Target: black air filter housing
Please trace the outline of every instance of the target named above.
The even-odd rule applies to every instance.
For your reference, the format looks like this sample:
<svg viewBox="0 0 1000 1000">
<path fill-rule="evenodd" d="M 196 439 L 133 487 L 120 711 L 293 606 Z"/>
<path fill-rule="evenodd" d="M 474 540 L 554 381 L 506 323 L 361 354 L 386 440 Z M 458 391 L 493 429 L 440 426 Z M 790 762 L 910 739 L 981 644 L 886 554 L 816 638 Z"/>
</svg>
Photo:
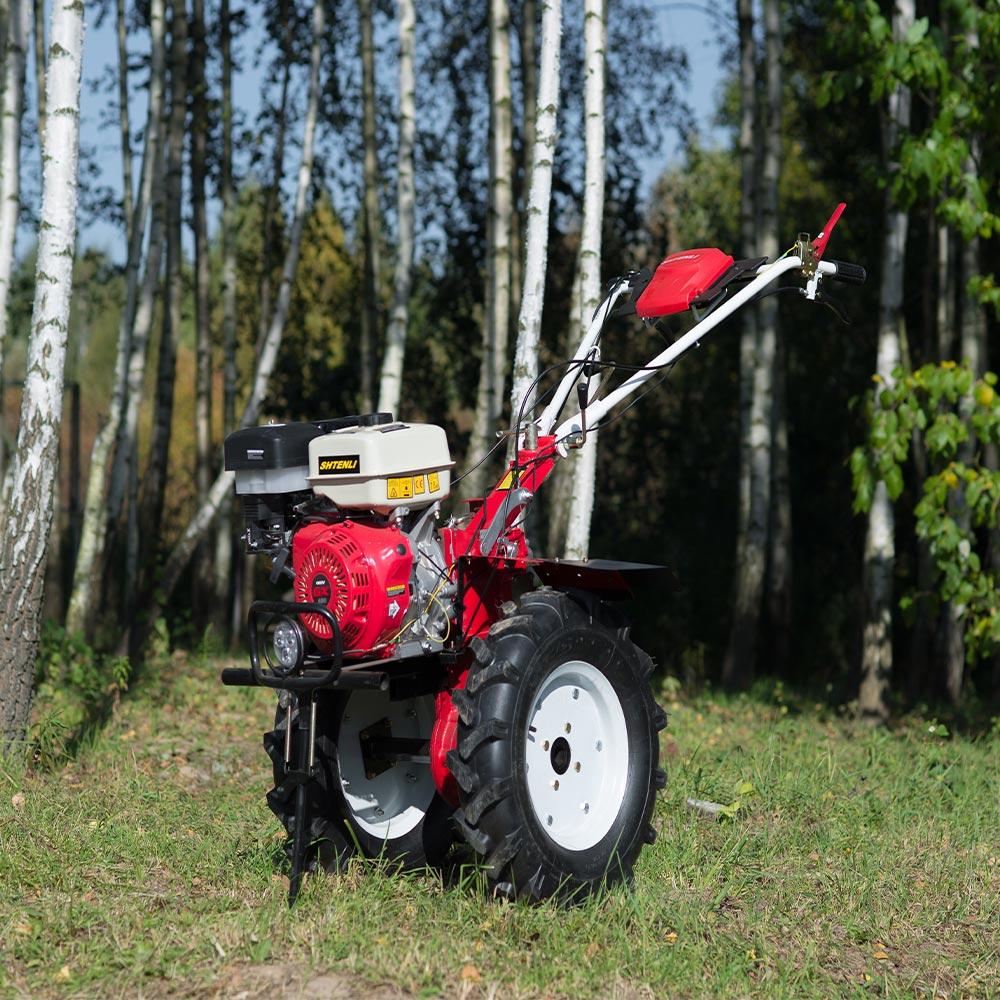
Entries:
<svg viewBox="0 0 1000 1000">
<path fill-rule="evenodd" d="M 291 468 L 309 465 L 309 442 L 316 437 L 333 431 L 356 426 L 376 426 L 393 421 L 390 413 L 375 413 L 299 423 L 270 424 L 240 429 L 227 436 L 224 445 L 225 469 L 230 471 Z"/>
</svg>

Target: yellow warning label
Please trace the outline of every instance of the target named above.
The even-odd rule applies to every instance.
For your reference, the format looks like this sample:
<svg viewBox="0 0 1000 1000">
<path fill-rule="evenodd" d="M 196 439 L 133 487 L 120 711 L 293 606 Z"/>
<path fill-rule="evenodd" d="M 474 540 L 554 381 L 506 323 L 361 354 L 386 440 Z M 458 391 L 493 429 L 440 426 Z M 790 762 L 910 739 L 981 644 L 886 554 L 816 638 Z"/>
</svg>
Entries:
<svg viewBox="0 0 1000 1000">
<path fill-rule="evenodd" d="M 428 474 L 427 479 L 429 492 L 437 492 L 440 488 L 439 474 L 435 472 Z"/>
<path fill-rule="evenodd" d="M 411 477 L 397 477 L 387 479 L 387 498 L 391 500 L 404 499 L 412 498 L 413 494 L 413 481 Z"/>
<path fill-rule="evenodd" d="M 499 490 L 509 490 L 513 483 L 513 471 L 509 470 L 503 478 L 496 488 Z"/>
<path fill-rule="evenodd" d="M 425 480 L 423 475 L 420 475 L 413 477 L 413 492 L 414 496 L 420 495 L 425 492 Z"/>
</svg>

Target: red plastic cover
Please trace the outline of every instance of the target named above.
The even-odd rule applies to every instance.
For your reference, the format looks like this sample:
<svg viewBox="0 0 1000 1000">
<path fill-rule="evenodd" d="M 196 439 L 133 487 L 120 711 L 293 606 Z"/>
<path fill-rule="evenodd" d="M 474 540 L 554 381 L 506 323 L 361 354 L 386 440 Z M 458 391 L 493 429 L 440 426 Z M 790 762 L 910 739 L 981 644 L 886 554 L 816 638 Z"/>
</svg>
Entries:
<svg viewBox="0 0 1000 1000">
<path fill-rule="evenodd" d="M 685 311 L 693 300 L 705 291 L 733 265 L 733 257 L 716 248 L 701 248 L 682 251 L 669 256 L 658 266 L 652 279 L 640 296 L 636 304 L 636 313 L 643 318 L 654 318 Z"/>
</svg>

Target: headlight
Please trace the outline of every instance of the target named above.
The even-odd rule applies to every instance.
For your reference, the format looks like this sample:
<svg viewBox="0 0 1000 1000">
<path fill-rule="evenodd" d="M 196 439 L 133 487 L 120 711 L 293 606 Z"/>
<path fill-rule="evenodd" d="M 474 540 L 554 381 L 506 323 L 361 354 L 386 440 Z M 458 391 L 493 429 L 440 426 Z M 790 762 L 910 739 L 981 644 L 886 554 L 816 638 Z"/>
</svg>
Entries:
<svg viewBox="0 0 1000 1000">
<path fill-rule="evenodd" d="M 271 631 L 271 644 L 276 662 L 274 666 L 278 671 L 286 674 L 290 673 L 301 666 L 304 658 L 305 650 L 305 636 L 302 628 L 296 620 L 288 617 L 282 617 L 276 623 Z"/>
</svg>

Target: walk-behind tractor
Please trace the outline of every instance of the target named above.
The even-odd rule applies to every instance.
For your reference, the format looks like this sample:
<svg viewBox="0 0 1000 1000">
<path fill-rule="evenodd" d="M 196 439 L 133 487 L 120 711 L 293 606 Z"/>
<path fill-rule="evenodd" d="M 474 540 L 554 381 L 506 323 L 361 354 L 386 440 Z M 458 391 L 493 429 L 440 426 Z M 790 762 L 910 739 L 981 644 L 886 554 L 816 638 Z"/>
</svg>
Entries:
<svg viewBox="0 0 1000 1000">
<path fill-rule="evenodd" d="M 516 899 L 580 898 L 603 886 L 629 880 L 640 849 L 656 839 L 650 816 L 665 773 L 658 768 L 658 735 L 667 719 L 650 694 L 653 661 L 632 640 L 620 603 L 663 571 L 658 567 L 603 560 L 579 562 L 533 557 L 523 528 L 526 509 L 555 466 L 642 386 L 657 378 L 722 321 L 760 296 L 787 289 L 824 302 L 823 279 L 862 283 L 864 268 L 820 259 L 843 204 L 814 242 L 803 234 L 783 258 L 736 261 L 716 248 L 673 253 L 653 272 L 634 272 L 612 283 L 573 359 L 545 371 L 555 383 L 541 399 L 514 414 L 515 456 L 494 488 L 441 522 L 441 507 L 451 493 L 453 464 L 444 430 L 436 426 L 402 422 L 385 413 L 241 429 L 226 438 L 225 455 L 245 517 L 245 549 L 271 560 L 270 583 L 291 587 L 293 600 L 255 601 L 248 612 L 250 669 L 226 669 L 224 684 L 268 686 L 279 691 L 275 727 L 263 737 L 275 779 L 266 799 L 289 833 L 290 900 L 294 902 L 304 871 L 339 868 L 355 852 L 413 867 L 440 863 L 457 836 L 472 846 L 497 894 Z M 609 317 L 634 314 L 648 323 L 690 310 L 695 324 L 645 366 L 628 366 L 600 360 L 599 341 Z M 590 399 L 590 380 L 611 369 L 627 373 L 618 386 Z M 573 395 L 579 411 L 565 420 L 560 415 Z M 796 274 L 802 282 L 774 287 L 779 277 Z"/>
</svg>

